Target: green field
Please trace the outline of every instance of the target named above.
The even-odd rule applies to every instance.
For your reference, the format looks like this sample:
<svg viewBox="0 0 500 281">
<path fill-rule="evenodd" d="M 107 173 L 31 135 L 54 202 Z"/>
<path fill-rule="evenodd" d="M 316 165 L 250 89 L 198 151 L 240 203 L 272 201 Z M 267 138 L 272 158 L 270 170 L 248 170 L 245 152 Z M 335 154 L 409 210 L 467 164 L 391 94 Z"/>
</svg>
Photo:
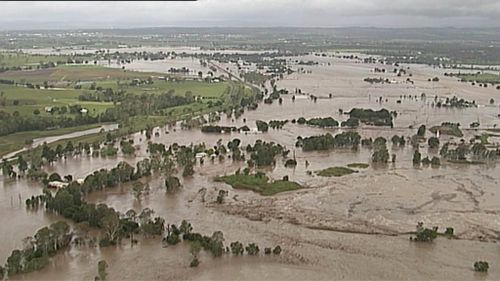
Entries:
<svg viewBox="0 0 500 281">
<path fill-rule="evenodd" d="M 150 126 L 158 126 L 172 120 L 177 120 L 193 115 L 217 110 L 221 110 L 231 102 L 230 96 L 239 90 L 232 82 L 209 83 L 204 81 L 186 80 L 167 81 L 164 74 L 157 73 L 139 72 L 95 66 L 74 66 L 64 65 L 58 67 L 39 70 L 19 71 L 9 71 L 0 73 L 0 79 L 13 80 L 19 85 L 0 84 L 0 111 L 25 117 L 36 118 L 41 117 L 45 118 L 74 117 L 69 111 L 65 113 L 51 113 L 49 108 L 78 105 L 88 110 L 88 115 L 95 116 L 116 105 L 112 102 L 83 101 L 78 98 L 82 95 L 99 94 L 110 88 L 115 92 L 121 91 L 137 95 L 146 94 L 160 94 L 173 91 L 175 95 L 183 96 L 189 93 L 193 96 L 199 96 L 205 99 L 185 105 L 173 107 L 166 109 L 166 116 L 136 116 L 129 119 L 116 134 L 122 135 L 144 129 Z M 3 136 L 0 146 L 0 155 L 22 148 L 26 139 L 32 139 L 49 135 L 55 135 L 82 130 L 81 126 L 77 127 L 42 131 L 21 132 Z M 52 88 L 44 89 L 43 85 L 44 81 L 48 81 Z M 253 94 L 251 89 L 245 87 L 243 94 Z M 136 85 L 131 83 L 133 79 L 138 79 L 142 82 Z M 96 138 L 96 136 L 85 136 L 77 139 L 85 139 Z M 36 87 L 25 87 L 24 83 L 32 83 Z M 214 106 L 217 100 L 221 101 L 218 106 Z M 92 124 L 93 128 L 100 124 Z M 148 79 L 153 82 L 145 83 Z M 77 84 L 82 86 L 74 88 Z"/>
<path fill-rule="evenodd" d="M 51 62 L 64 61 L 68 58 L 64 56 L 54 55 L 40 55 L 30 54 L 15 52 L 0 52 L 0 67 L 31 66 L 36 66 L 42 63 L 47 63 Z"/>
<path fill-rule="evenodd" d="M 62 65 L 57 67 L 35 70 L 27 70 L 7 71 L 0 74 L 0 78 L 5 79 L 14 80 L 17 82 L 23 82 L 42 83 L 45 81 L 51 82 L 78 81 L 92 81 L 116 79 L 129 80 L 137 78 L 145 79 L 152 76 L 165 76 L 164 74 L 149 72 L 139 72 L 92 65 Z"/>
<path fill-rule="evenodd" d="M 352 168 L 360 168 L 365 169 L 369 167 L 369 164 L 365 163 L 350 163 L 352 164 L 348 164 L 347 167 Z"/>
<path fill-rule="evenodd" d="M 481 73 L 479 74 L 451 74 L 454 76 L 459 78 L 463 81 L 468 82 L 485 83 L 496 84 L 500 84 L 500 74 L 485 73 Z"/>
<path fill-rule="evenodd" d="M 352 174 L 353 173 L 357 173 L 357 171 L 349 168 L 343 167 L 331 167 L 320 171 L 318 171 L 315 173 L 319 176 L 326 177 L 340 177 L 346 175 Z"/>
<path fill-rule="evenodd" d="M 82 94 L 84 90 L 76 90 L 71 88 L 51 89 L 34 89 L 18 86 L 0 84 L 0 111 L 11 113 L 16 111 L 23 115 L 33 115 L 36 108 L 40 111 L 40 116 L 53 116 L 48 112 L 46 112 L 45 108 L 74 105 L 78 104 L 87 109 L 92 116 L 100 113 L 113 106 L 113 103 L 79 101 L 78 96 Z"/>
</svg>

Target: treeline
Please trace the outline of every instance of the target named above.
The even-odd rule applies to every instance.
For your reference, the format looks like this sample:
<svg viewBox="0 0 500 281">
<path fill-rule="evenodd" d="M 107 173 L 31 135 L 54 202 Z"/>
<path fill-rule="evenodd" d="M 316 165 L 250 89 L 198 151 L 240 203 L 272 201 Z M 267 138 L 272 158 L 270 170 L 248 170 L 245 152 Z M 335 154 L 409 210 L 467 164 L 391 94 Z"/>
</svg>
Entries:
<svg viewBox="0 0 500 281">
<path fill-rule="evenodd" d="M 226 133 L 235 132 L 239 130 L 237 127 L 233 126 L 224 126 L 210 125 L 206 125 L 201 127 L 201 131 L 204 133 Z M 244 126 L 239 129 L 244 131 L 249 127 Z"/>
<path fill-rule="evenodd" d="M 393 115 L 396 115 L 395 112 L 390 112 L 385 109 L 383 109 L 376 111 L 369 109 L 354 108 L 348 113 L 351 118 L 357 119 L 361 122 L 368 125 L 381 126 L 388 126 L 393 127 Z"/>
<path fill-rule="evenodd" d="M 4 136 L 12 133 L 37 130 L 41 130 L 72 127 L 84 125 L 93 124 L 104 122 L 112 122 L 117 120 L 115 116 L 109 112 L 102 113 L 96 116 L 92 116 L 87 114 L 77 113 L 74 117 L 66 116 L 49 117 L 37 116 L 26 116 L 20 115 L 17 111 L 11 114 L 0 110 L 0 136 Z"/>
<path fill-rule="evenodd" d="M 344 132 L 333 136 L 329 133 L 322 135 L 303 138 L 300 136 L 297 138 L 296 147 L 302 147 L 303 151 L 308 151 L 327 150 L 337 148 L 350 148 L 357 149 L 360 143 L 361 137 L 357 132 Z"/>
<path fill-rule="evenodd" d="M 450 143 L 445 143 L 440 150 L 440 155 L 445 159 L 451 161 L 456 161 L 467 162 L 469 157 L 473 160 L 486 161 L 495 161 L 500 155 L 500 148 L 492 149 L 488 149 L 484 144 L 480 143 L 475 143 L 471 144 L 461 143 L 457 145 L 454 145 Z"/>
<path fill-rule="evenodd" d="M 476 103 L 473 99 L 473 101 L 469 101 L 462 98 L 459 99 L 458 97 L 454 96 L 451 98 L 447 97 L 444 101 L 438 100 L 436 95 L 435 100 L 435 104 L 437 108 L 443 107 L 458 108 L 462 108 L 477 107 Z"/>
<path fill-rule="evenodd" d="M 11 254 L 7 259 L 5 266 L 5 270 L 9 277 L 19 274 L 33 272 L 39 270 L 48 265 L 50 257 L 54 256 L 59 251 L 66 248 L 70 244 L 72 237 L 69 226 L 66 222 L 60 221 L 50 225 L 50 226 L 39 229 L 34 236 L 25 238 L 26 246 L 20 250 L 19 249 L 13 250 Z M 0 277 L 3 277 L 4 270 L 0 265 Z"/>
</svg>

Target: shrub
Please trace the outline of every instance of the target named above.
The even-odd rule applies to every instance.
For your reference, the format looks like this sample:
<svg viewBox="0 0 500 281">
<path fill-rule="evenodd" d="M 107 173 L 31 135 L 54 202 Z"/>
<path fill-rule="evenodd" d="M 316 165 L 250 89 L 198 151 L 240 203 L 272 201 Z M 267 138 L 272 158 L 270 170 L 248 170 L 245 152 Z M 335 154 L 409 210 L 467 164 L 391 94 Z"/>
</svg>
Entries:
<svg viewBox="0 0 500 281">
<path fill-rule="evenodd" d="M 454 229 L 451 227 L 447 227 L 444 233 L 446 236 L 453 236 L 454 234 Z"/>
<path fill-rule="evenodd" d="M 439 148 L 439 143 L 440 145 L 439 139 L 436 137 L 432 137 L 428 139 L 428 142 L 429 148 L 434 149 Z"/>
<path fill-rule="evenodd" d="M 282 250 L 280 246 L 279 245 L 277 246 L 273 249 L 273 254 L 276 255 L 280 255 Z"/>
<path fill-rule="evenodd" d="M 245 249 L 249 255 L 257 255 L 259 252 L 259 247 L 254 243 L 250 243 L 249 245 L 245 247 Z"/>
<path fill-rule="evenodd" d="M 489 266 L 488 262 L 484 261 L 476 261 L 474 264 L 474 271 L 479 272 L 487 272 L 489 268 Z"/>
<path fill-rule="evenodd" d="M 410 238 L 412 241 L 423 242 L 432 242 L 436 237 L 437 239 L 437 232 L 438 228 L 436 227 L 431 228 L 433 229 L 425 228 L 424 229 L 423 223 L 419 222 L 416 227 L 416 231 L 415 236 Z"/>
</svg>

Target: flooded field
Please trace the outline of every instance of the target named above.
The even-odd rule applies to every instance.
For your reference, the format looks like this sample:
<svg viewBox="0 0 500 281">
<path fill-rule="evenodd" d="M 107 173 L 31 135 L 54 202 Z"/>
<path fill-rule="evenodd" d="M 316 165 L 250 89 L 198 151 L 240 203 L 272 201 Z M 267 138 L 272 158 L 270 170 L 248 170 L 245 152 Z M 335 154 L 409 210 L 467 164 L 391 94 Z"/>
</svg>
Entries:
<svg viewBox="0 0 500 281">
<path fill-rule="evenodd" d="M 97 263 L 100 259 L 108 260 L 110 280 L 418 280 L 500 280 L 500 246 L 496 243 L 500 236 L 500 165 L 472 165 L 444 163 L 438 168 L 424 167 L 414 168 L 412 163 L 413 149 L 410 145 L 400 149 L 388 144 L 389 153 L 396 155 L 396 162 L 383 167 L 371 166 L 356 173 L 336 178 L 325 178 L 308 173 L 334 166 L 343 166 L 353 163 L 369 163 L 373 150 L 362 147 L 358 150 L 333 150 L 326 152 L 304 152 L 295 146 L 297 137 L 342 132 L 346 129 L 323 129 L 288 123 L 283 129 L 260 133 L 205 134 L 198 129 L 156 128 L 159 135 L 151 140 L 168 145 L 175 143 L 215 145 L 220 138 L 224 143 L 238 137 L 243 147 L 259 139 L 280 143 L 293 151 L 299 164 L 294 168 L 285 168 L 282 159 L 278 159 L 276 166 L 265 170 L 272 179 L 280 179 L 285 176 L 303 185 L 305 189 L 265 197 L 249 191 L 236 190 L 225 184 L 212 181 L 214 177 L 232 173 L 246 164 L 233 161 L 197 163 L 194 177 L 182 179 L 183 189 L 174 194 L 165 194 L 164 178 L 156 175 L 142 180 L 150 186 L 151 192 L 139 201 L 132 194 L 128 184 L 109 190 L 90 194 L 86 200 L 93 203 L 105 203 L 121 212 L 151 208 L 169 223 L 179 223 L 183 218 L 191 222 L 195 230 L 207 235 L 217 230 L 223 231 L 226 244 L 238 240 L 244 243 L 256 242 L 263 247 L 279 245 L 283 248 L 282 256 L 239 257 L 225 256 L 216 260 L 202 254 L 200 267 L 193 269 L 189 267 L 189 248 L 184 244 L 163 248 L 159 239 L 139 239 L 138 245 L 131 246 L 127 240 L 117 247 L 74 247 L 56 256 L 49 266 L 38 272 L 17 277 L 21 280 L 90 280 L 96 275 Z M 277 82 L 278 87 L 294 92 L 296 88 L 320 98 L 315 102 L 305 95 L 292 100 L 292 95 L 283 96 L 283 104 L 260 104 L 257 110 L 246 112 L 236 120 L 223 116 L 218 125 L 255 128 L 255 120 L 279 120 L 330 116 L 344 122 L 348 116 L 339 114 L 339 108 L 347 112 L 353 107 L 395 110 L 398 114 L 394 121 L 394 128 L 362 126 L 357 130 L 362 137 L 384 137 L 389 139 L 395 134 L 411 137 L 421 123 L 429 127 L 450 121 L 461 123 L 465 140 L 500 125 L 499 108 L 489 105 L 490 98 L 498 97 L 499 90 L 474 86 L 443 75 L 446 70 L 419 65 L 405 65 L 413 83 L 406 82 L 407 76 L 397 77 L 392 71 L 392 66 L 377 64 L 364 64 L 354 60 L 326 57 L 307 56 L 293 59 L 319 61 L 317 66 L 300 66 L 311 73 L 294 73 Z M 24 199 L 42 192 L 42 187 L 26 180 L 11 181 L 1 180 L 0 185 L 0 225 L 0 237 L 5 238 L 0 248 L 0 259 L 5 260 L 14 247 L 22 247 L 24 237 L 31 235 L 39 228 L 62 218 L 42 210 L 34 211 L 25 210 Z M 147 156 L 145 136 L 139 132 L 131 136 L 141 147 L 134 157 L 95 158 L 84 156 L 60 160 L 45 170 L 81 178 L 98 169 L 114 167 L 121 159 L 133 164 Z M 430 226 L 453 227 L 458 239 L 439 238 L 431 244 L 409 242 L 410 233 L 420 221 Z M 453 109 L 438 108 L 431 105 L 436 95 L 442 99 L 453 96 L 476 101 L 478 108 Z M 172 67 L 162 62 L 138 61 L 128 65 L 128 69 L 163 72 Z M 473 271 L 472 264 L 477 260 L 489 260 L 490 268 L 487 278 Z M 395 81 L 389 84 L 370 84 L 362 80 L 367 77 L 383 77 Z M 229 195 L 224 204 L 214 204 L 219 189 L 229 190 Z M 432 156 L 438 154 L 422 143 L 421 154 Z M 373 73 L 374 66 L 387 68 L 389 73 Z M 189 62 L 181 61 L 176 67 L 194 68 Z M 468 129 L 471 122 L 480 122 L 480 128 Z M 498 137 L 489 137 L 491 144 L 499 143 Z M 440 138 L 442 143 L 452 138 L 443 134 Z M 404 95 L 417 97 L 397 102 Z M 440 82 L 428 82 L 434 76 L 439 76 Z M 235 65 L 220 65 L 233 71 Z M 206 188 L 205 196 L 199 191 Z"/>
</svg>

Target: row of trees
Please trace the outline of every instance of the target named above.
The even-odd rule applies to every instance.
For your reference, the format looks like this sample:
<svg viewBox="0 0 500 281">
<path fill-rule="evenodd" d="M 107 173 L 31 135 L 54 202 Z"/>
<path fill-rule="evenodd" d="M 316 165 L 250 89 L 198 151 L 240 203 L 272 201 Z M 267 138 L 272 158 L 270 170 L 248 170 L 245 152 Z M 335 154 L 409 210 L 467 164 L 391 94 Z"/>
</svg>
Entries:
<svg viewBox="0 0 500 281">
<path fill-rule="evenodd" d="M 351 118 L 359 119 L 357 120 L 368 125 L 383 126 L 388 126 L 393 127 L 393 115 L 395 118 L 396 112 L 390 112 L 385 109 L 383 109 L 376 111 L 369 109 L 354 108 L 348 113 Z"/>
<path fill-rule="evenodd" d="M 303 138 L 299 136 L 296 143 L 296 147 L 302 147 L 303 151 L 327 150 L 335 148 L 351 148 L 356 149 L 359 145 L 361 140 L 361 136 L 356 132 L 348 131 L 350 132 L 344 132 L 333 136 L 329 133 L 322 135 Z"/>
<path fill-rule="evenodd" d="M 60 221 L 52 224 L 50 226 L 39 229 L 34 236 L 25 238 L 24 243 L 25 245 L 23 249 L 19 249 L 13 250 L 11 254 L 7 259 L 5 266 L 6 273 L 10 276 L 23 273 L 27 273 L 39 270 L 49 264 L 49 257 L 54 256 L 58 251 L 65 248 L 70 244 L 72 236 L 69 225 L 65 222 Z M 0 277 L 3 277 L 3 268 L 0 271 Z"/>
</svg>

